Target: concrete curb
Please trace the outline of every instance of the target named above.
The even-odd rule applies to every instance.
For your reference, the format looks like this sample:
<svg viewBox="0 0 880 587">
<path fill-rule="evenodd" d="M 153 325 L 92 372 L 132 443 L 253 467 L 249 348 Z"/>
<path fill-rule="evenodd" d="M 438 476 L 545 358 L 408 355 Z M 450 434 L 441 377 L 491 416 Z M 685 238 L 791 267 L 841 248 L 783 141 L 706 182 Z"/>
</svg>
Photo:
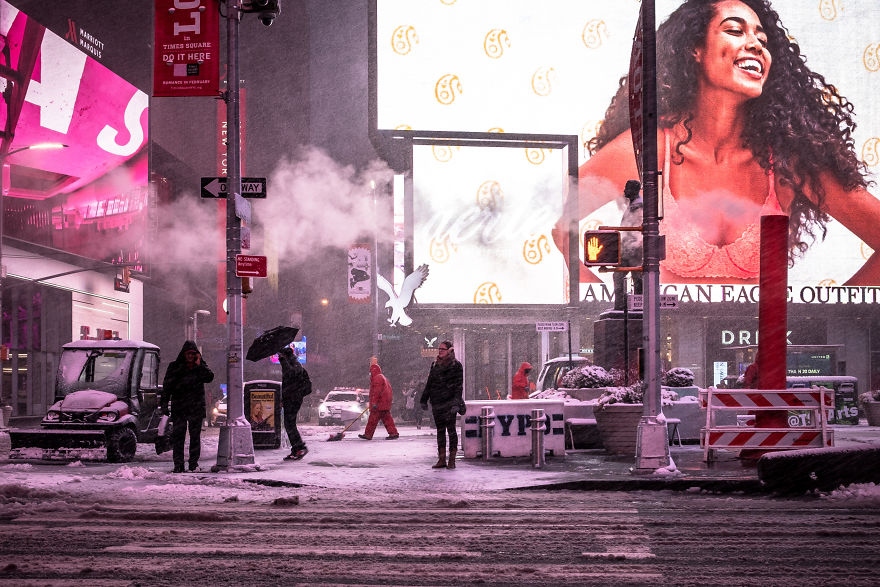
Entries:
<svg viewBox="0 0 880 587">
<path fill-rule="evenodd" d="M 756 479 L 700 478 L 644 478 L 634 477 L 630 479 L 619 479 L 587 480 L 511 488 L 510 491 L 535 490 L 610 491 L 689 491 L 698 490 L 713 493 L 743 493 L 752 494 L 765 492 L 764 486 Z"/>
<path fill-rule="evenodd" d="M 845 447 L 835 448 L 804 449 L 764 454 L 757 462 L 758 478 L 767 490 L 779 493 L 804 493 L 816 490 L 829 491 L 844 485 L 856 483 L 880 483 L 880 447 Z"/>
</svg>

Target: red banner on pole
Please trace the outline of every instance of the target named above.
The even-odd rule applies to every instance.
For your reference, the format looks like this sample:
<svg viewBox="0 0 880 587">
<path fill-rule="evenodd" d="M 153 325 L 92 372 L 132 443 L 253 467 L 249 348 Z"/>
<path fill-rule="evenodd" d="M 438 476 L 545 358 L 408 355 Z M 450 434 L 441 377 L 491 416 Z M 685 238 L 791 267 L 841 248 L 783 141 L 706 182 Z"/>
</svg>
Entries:
<svg viewBox="0 0 880 587">
<path fill-rule="evenodd" d="M 155 0 L 154 37 L 153 97 L 196 96 L 217 96 L 219 92 L 219 68 L 220 58 L 219 25 L 220 19 L 217 0 Z"/>
</svg>

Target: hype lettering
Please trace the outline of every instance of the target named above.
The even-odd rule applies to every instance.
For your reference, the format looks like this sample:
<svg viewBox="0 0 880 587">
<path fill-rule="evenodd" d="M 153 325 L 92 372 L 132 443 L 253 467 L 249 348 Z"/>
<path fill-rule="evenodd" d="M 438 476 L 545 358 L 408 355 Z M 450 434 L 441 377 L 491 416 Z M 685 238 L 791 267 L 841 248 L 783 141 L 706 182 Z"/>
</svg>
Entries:
<svg viewBox="0 0 880 587">
<path fill-rule="evenodd" d="M 531 414 L 519 414 L 517 415 L 497 415 L 496 419 L 502 428 L 501 436 L 511 436 L 511 425 L 515 420 L 517 424 L 516 431 L 516 436 L 524 436 L 531 433 Z M 544 435 L 551 434 L 551 418 L 545 418 Z"/>
</svg>

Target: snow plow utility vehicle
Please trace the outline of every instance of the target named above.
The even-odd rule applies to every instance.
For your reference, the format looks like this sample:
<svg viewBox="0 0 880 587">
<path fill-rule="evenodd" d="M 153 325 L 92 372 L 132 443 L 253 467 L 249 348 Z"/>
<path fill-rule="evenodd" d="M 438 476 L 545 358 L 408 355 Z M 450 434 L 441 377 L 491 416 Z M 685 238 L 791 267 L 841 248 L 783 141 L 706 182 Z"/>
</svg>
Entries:
<svg viewBox="0 0 880 587">
<path fill-rule="evenodd" d="M 38 429 L 14 429 L 9 431 L 12 450 L 11 457 L 21 456 L 25 448 L 40 448 L 57 454 L 82 449 L 106 447 L 106 457 L 109 462 L 129 462 L 135 455 L 138 443 L 154 443 L 158 454 L 170 449 L 170 425 L 163 436 L 158 433 L 161 419 L 159 374 L 160 348 L 147 342 L 127 340 L 80 340 L 63 345 L 55 382 L 55 403 L 49 408 Z"/>
</svg>

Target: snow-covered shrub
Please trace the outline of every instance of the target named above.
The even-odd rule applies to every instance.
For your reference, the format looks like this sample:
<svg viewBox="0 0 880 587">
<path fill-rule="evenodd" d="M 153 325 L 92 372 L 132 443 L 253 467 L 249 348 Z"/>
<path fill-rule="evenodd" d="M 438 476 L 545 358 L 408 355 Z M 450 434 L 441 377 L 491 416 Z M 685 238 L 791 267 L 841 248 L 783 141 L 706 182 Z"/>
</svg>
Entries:
<svg viewBox="0 0 880 587">
<path fill-rule="evenodd" d="M 869 402 L 876 401 L 880 401 L 880 390 L 872 390 L 861 393 L 859 396 L 860 403 L 864 404 Z"/>
<path fill-rule="evenodd" d="M 643 403 L 646 386 L 643 381 L 640 381 L 631 386 L 610 388 L 601 394 L 597 401 L 599 406 L 616 403 L 635 404 Z M 670 405 L 679 399 L 678 393 L 667 389 L 661 389 L 661 405 Z"/>
<path fill-rule="evenodd" d="M 595 388 L 606 387 L 612 384 L 613 380 L 611 375 L 602 367 L 593 365 L 586 365 L 568 371 L 561 379 L 561 387 L 566 388 Z"/>
<path fill-rule="evenodd" d="M 693 372 L 690 369 L 678 367 L 668 370 L 663 374 L 662 381 L 663 385 L 670 387 L 688 387 L 693 386 L 695 377 Z"/>
</svg>

